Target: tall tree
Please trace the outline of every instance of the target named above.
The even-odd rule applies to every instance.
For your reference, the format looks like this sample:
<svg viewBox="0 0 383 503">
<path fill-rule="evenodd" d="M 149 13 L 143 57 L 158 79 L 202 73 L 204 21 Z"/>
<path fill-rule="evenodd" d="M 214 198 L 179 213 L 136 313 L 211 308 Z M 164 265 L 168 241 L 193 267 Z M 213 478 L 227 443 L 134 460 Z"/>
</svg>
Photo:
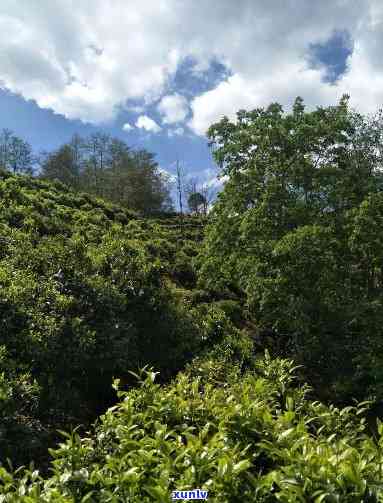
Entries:
<svg viewBox="0 0 383 503">
<path fill-rule="evenodd" d="M 178 159 L 177 158 L 176 165 L 176 171 L 177 189 L 178 199 L 179 209 L 182 219 L 183 211 L 183 193 L 184 189 L 183 184 L 183 180 L 184 176 L 183 171 Z"/>
<path fill-rule="evenodd" d="M 348 97 L 344 96 L 338 105 L 306 112 L 302 100 L 298 97 L 291 113 L 285 114 L 280 104 L 272 104 L 266 109 L 238 112 L 236 123 L 225 118 L 211 127 L 208 133 L 217 163 L 228 180 L 213 210 L 212 221 L 201 257 L 202 275 L 208 285 L 230 287 L 242 291 L 260 329 L 271 331 L 281 346 L 295 348 L 294 356 L 312 370 L 312 378 L 332 381 L 336 375 L 337 383 L 352 394 L 357 389 L 355 379 L 357 375 L 378 380 L 377 367 L 383 363 L 383 351 L 377 359 L 376 348 L 382 347 L 379 341 L 383 336 L 383 307 L 381 263 L 381 253 L 383 207 L 380 202 L 383 188 L 382 180 L 383 122 L 381 113 L 371 120 L 349 109 Z M 377 363 L 371 373 L 367 368 L 373 354 Z M 375 232 L 361 232 L 361 221 Z"/>
<path fill-rule="evenodd" d="M 11 130 L 7 129 L 3 129 L 0 135 L 0 166 L 4 169 L 9 169 L 9 160 L 10 144 L 13 134 Z"/>
<path fill-rule="evenodd" d="M 201 213 L 207 216 L 209 206 L 212 202 L 214 198 L 214 193 L 207 183 L 199 183 L 197 178 L 190 178 L 184 189 L 187 199 L 189 210 L 195 213 Z"/>
<path fill-rule="evenodd" d="M 80 174 L 83 167 L 84 161 L 84 152 L 86 148 L 86 145 L 84 140 L 81 136 L 76 133 L 72 137 L 69 143 L 69 147 L 71 148 L 72 153 L 72 157 L 74 166 L 77 173 Z"/>
<path fill-rule="evenodd" d="M 41 168 L 40 177 L 47 178 L 53 180 L 58 180 L 75 188 L 79 188 L 80 184 L 80 174 L 74 151 L 69 144 L 61 146 L 56 152 L 49 154 L 43 162 Z"/>
<path fill-rule="evenodd" d="M 201 192 L 195 191 L 196 192 L 191 192 L 188 197 L 188 205 L 190 210 L 194 213 L 198 214 L 202 212 L 203 212 L 206 207 L 206 200 L 202 193 Z"/>
<path fill-rule="evenodd" d="M 102 196 L 104 191 L 104 172 L 107 166 L 109 166 L 109 159 L 111 136 L 100 132 L 98 132 L 91 135 L 84 144 L 87 152 L 87 162 L 88 168 L 92 171 L 93 177 L 94 190 L 96 194 Z"/>
<path fill-rule="evenodd" d="M 169 182 L 159 170 L 153 154 L 145 150 L 133 151 L 123 141 L 101 133 L 97 133 L 87 138 L 82 138 L 76 134 L 70 142 L 49 155 L 41 162 L 41 176 L 52 179 L 60 180 L 76 189 L 80 189 L 129 207 L 144 214 L 149 214 L 169 210 L 172 206 L 169 193 Z"/>
<path fill-rule="evenodd" d="M 15 174 L 21 173 L 28 174 L 33 174 L 33 164 L 34 158 L 30 144 L 22 139 L 13 134 L 13 132 L 4 128 L 0 136 L 0 165 L 5 169 L 10 171 Z"/>
</svg>

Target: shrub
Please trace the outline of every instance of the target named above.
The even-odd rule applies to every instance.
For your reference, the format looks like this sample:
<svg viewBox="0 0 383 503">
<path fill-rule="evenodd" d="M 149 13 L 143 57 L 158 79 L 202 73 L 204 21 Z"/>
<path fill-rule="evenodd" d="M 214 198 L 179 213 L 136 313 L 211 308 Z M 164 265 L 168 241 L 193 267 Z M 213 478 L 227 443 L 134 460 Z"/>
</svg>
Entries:
<svg viewBox="0 0 383 503">
<path fill-rule="evenodd" d="M 240 325 L 243 320 L 244 316 L 244 312 L 243 308 L 239 302 L 240 301 L 228 300 L 221 300 L 214 303 L 214 305 L 223 311 L 227 316 L 235 325 Z"/>
<path fill-rule="evenodd" d="M 185 286 L 193 288 L 196 283 L 196 274 L 192 263 L 190 258 L 182 250 L 176 254 L 172 274 L 175 279 L 180 283 Z"/>
<path fill-rule="evenodd" d="M 162 230 L 150 223 L 133 219 L 129 213 L 86 195 L 64 193 L 61 186 L 22 177 L 6 177 L 0 184 L 3 208 L 0 212 L 0 346 L 4 346 L 8 360 L 16 362 L 12 378 L 8 374 L 8 367 L 0 361 L 0 375 L 3 371 L 6 380 L 2 384 L 6 394 L 6 403 L 15 410 L 0 418 L 0 426 L 8 436 L 0 439 L 1 455 L 10 455 L 15 463 L 29 461 L 30 441 L 21 441 L 17 430 L 22 421 L 23 410 L 27 410 L 25 423 L 41 426 L 41 439 L 46 438 L 45 429 L 49 432 L 64 424 L 75 424 L 92 419 L 116 398 L 110 385 L 114 377 L 126 378 L 130 369 L 150 364 L 161 370 L 163 378 L 168 378 L 181 368 L 201 341 L 198 330 L 198 324 L 173 295 L 164 280 L 174 249 L 160 234 Z M 34 398 L 35 406 L 25 409 L 16 397 L 16 390 L 28 383 L 36 383 L 39 391 Z M 124 214 L 129 225 L 117 223 Z M 25 457 L 20 456 L 24 448 Z"/>
<path fill-rule="evenodd" d="M 210 501 L 230 502 L 243 500 L 253 502 L 340 501 L 344 502 L 381 501 L 383 490 L 381 483 L 383 466 L 381 435 L 376 445 L 366 434 L 364 422 L 360 418 L 362 407 L 340 409 L 305 400 L 307 388 L 294 386 L 294 364 L 287 360 L 270 360 L 267 356 L 259 360 L 254 371 L 242 375 L 234 374 L 226 384 L 216 384 L 182 374 L 170 386 L 162 387 L 155 383 L 156 373 L 148 370 L 139 375 L 139 388 L 128 392 L 119 391 L 120 403 L 106 412 L 93 433 L 82 439 L 75 431 L 53 452 L 52 475 L 44 480 L 37 472 L 28 470 L 13 474 L 2 468 L 0 494 L 9 501 L 18 494 L 21 502 L 129 501 L 138 502 L 169 501 L 172 490 L 191 490 L 198 488 L 208 490 Z"/>
</svg>

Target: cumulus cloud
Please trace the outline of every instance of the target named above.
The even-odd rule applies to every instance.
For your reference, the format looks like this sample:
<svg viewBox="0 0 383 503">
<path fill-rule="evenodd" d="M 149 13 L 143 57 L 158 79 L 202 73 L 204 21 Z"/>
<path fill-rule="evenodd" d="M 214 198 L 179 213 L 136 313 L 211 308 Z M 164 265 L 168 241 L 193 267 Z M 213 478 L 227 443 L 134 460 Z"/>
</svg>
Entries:
<svg viewBox="0 0 383 503">
<path fill-rule="evenodd" d="M 146 115 L 142 115 L 140 116 L 139 116 L 135 124 L 137 128 L 140 128 L 153 133 L 158 133 L 161 129 L 161 127 L 152 119 Z"/>
<path fill-rule="evenodd" d="M 231 76 L 225 81 L 220 83 L 217 87 L 195 98 L 192 103 L 193 118 L 190 122 L 191 128 L 198 134 L 203 135 L 211 124 L 225 115 L 233 119 L 238 109 L 248 109 L 267 105 L 273 101 L 277 101 L 286 106 L 290 106 L 298 95 L 303 96 L 309 105 L 329 104 L 338 100 L 343 92 L 343 88 L 321 84 L 322 71 L 317 69 L 305 69 L 303 62 L 294 64 L 288 63 L 283 64 L 271 74 L 255 79 L 247 78 L 238 73 Z M 294 87 L 286 86 L 289 81 L 294 83 Z"/>
<path fill-rule="evenodd" d="M 185 132 L 184 128 L 182 127 L 176 127 L 178 128 L 170 129 L 169 129 L 167 133 L 169 137 L 180 136 L 182 136 Z"/>
<path fill-rule="evenodd" d="M 127 132 L 133 129 L 133 125 L 132 127 L 129 123 L 125 123 L 122 128 L 123 130 Z"/>
<path fill-rule="evenodd" d="M 167 95 L 163 97 L 158 105 L 158 111 L 162 114 L 163 118 L 162 120 L 164 124 L 171 124 L 183 121 L 186 117 L 188 113 L 188 103 L 185 97 L 178 94 L 171 95 Z"/>
<path fill-rule="evenodd" d="M 163 175 L 166 180 L 171 184 L 175 184 L 176 180 L 177 182 L 177 177 L 166 169 L 161 167 L 158 168 L 159 173 Z"/>
<path fill-rule="evenodd" d="M 175 89 L 169 90 L 169 80 L 182 62 L 189 58 L 196 62 L 194 70 L 203 74 L 215 60 L 227 67 L 231 75 L 213 88 L 194 97 L 190 105 L 192 114 L 188 124 L 195 133 L 203 135 L 209 125 L 225 114 L 232 117 L 239 108 L 253 108 L 277 101 L 288 107 L 299 94 L 311 105 L 335 103 L 344 92 L 351 94 L 351 103 L 363 111 L 372 111 L 383 104 L 383 61 L 381 57 L 383 38 L 383 6 L 379 0 L 324 0 L 320 2 L 305 0 L 274 2 L 267 0 L 222 0 L 218 2 L 165 0 L 154 2 L 150 0 L 114 0 L 113 4 L 99 0 L 84 0 L 75 4 L 62 0 L 32 0 L 16 3 L 12 0 L 2 0 L 0 7 L 0 85 L 66 117 L 96 123 L 113 120 L 121 109 L 134 107 L 139 114 L 148 113 L 146 107 L 159 101 L 158 109 L 165 124 L 180 124 L 187 119 L 188 103 Z M 309 64 L 308 52 L 311 44 L 325 44 L 337 31 L 347 33 L 352 41 L 352 51 L 345 62 L 347 70 L 334 84 L 326 80 L 326 68 Z M 147 116 L 141 114 L 140 127 L 150 131 L 159 131 L 160 126 Z"/>
<path fill-rule="evenodd" d="M 220 83 L 213 89 L 195 97 L 191 104 L 192 116 L 189 125 L 197 134 L 204 135 L 209 125 L 218 120 L 224 115 L 234 118 L 236 111 L 242 108 L 253 108 L 266 105 L 273 101 L 279 101 L 286 109 L 291 106 L 296 96 L 302 96 L 308 106 L 335 104 L 344 93 L 351 94 L 351 105 L 364 112 L 372 112 L 383 105 L 383 64 L 378 52 L 383 42 L 383 7 L 375 0 L 362 1 L 364 11 L 359 11 L 359 17 L 354 3 L 348 0 L 313 4 L 309 2 L 297 2 L 294 21 L 291 17 L 292 11 L 287 2 L 283 8 L 269 17 L 267 8 L 263 10 L 262 30 L 255 29 L 252 35 L 246 29 L 246 24 L 240 36 L 241 42 L 236 50 L 235 43 L 232 50 L 225 51 L 227 64 L 233 74 L 225 81 Z M 328 69 L 322 65 L 313 66 L 308 63 L 308 49 L 313 42 L 323 44 L 332 39 L 337 32 L 346 33 L 351 42 L 351 49 L 345 64 L 346 70 L 335 83 L 328 82 Z M 239 47 L 257 47 L 256 55 L 253 51 L 245 51 L 239 56 Z M 309 17 L 307 10 L 310 6 L 314 9 Z"/>
<path fill-rule="evenodd" d="M 172 29 L 173 17 L 166 2 L 132 1 L 128 4 L 123 0 L 116 0 L 111 7 L 101 0 L 79 2 L 73 5 L 65 0 L 31 0 L 17 5 L 11 0 L 3 0 L 0 6 L 0 52 L 1 56 L 0 81 L 2 86 L 29 99 L 35 100 L 39 106 L 52 109 L 68 118 L 97 123 L 113 120 L 121 108 L 125 106 L 128 100 L 142 100 L 146 105 L 160 98 L 169 75 L 175 72 L 180 57 L 175 44 L 176 30 Z"/>
</svg>

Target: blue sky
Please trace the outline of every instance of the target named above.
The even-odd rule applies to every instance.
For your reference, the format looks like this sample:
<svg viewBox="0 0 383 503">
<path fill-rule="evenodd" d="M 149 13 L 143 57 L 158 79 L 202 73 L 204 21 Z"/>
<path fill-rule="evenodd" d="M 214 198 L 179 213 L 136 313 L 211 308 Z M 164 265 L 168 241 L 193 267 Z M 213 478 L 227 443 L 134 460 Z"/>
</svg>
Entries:
<svg viewBox="0 0 383 503">
<path fill-rule="evenodd" d="M 194 134 L 191 130 L 177 131 L 177 124 L 167 124 L 157 134 L 141 128 L 133 127 L 126 132 L 123 128 L 125 124 L 134 125 L 141 113 L 133 108 L 143 106 L 142 100 L 133 100 L 125 109 L 121 109 L 113 120 L 96 124 L 92 124 L 78 120 L 72 120 L 49 109 L 39 107 L 36 101 L 27 99 L 6 89 L 0 89 L 0 128 L 9 128 L 19 136 L 27 140 L 36 152 L 53 150 L 70 139 L 75 132 L 85 137 L 97 131 L 104 131 L 125 141 L 134 148 L 144 148 L 156 154 L 156 159 L 162 168 L 173 173 L 177 158 L 182 163 L 185 173 L 203 180 L 215 177 L 217 170 L 205 137 Z M 179 66 L 167 83 L 167 90 L 170 95 L 178 94 L 190 99 L 210 89 L 229 75 L 228 69 L 222 64 L 213 60 L 208 69 L 201 75 L 193 73 L 194 60 L 187 58 Z M 161 114 L 155 105 L 145 107 L 145 114 L 157 123 L 161 123 Z M 189 112 L 186 118 L 191 116 Z"/>
<path fill-rule="evenodd" d="M 324 82 L 335 84 L 347 70 L 347 58 L 351 56 L 353 51 L 353 42 L 350 35 L 347 31 L 334 31 L 329 39 L 322 43 L 314 43 L 310 44 L 308 53 L 309 59 L 309 65 L 313 68 L 322 68 L 324 71 Z"/>
<path fill-rule="evenodd" d="M 40 108 L 33 100 L 26 100 L 22 97 L 5 90 L 0 90 L 0 129 L 9 128 L 16 134 L 29 142 L 36 153 L 53 150 L 70 139 L 75 132 L 85 137 L 97 131 L 104 131 L 123 140 L 134 148 L 144 148 L 156 154 L 156 159 L 160 166 L 171 171 L 177 158 L 183 163 L 184 169 L 191 173 L 197 174 L 209 169 L 213 172 L 215 165 L 210 154 L 206 139 L 192 133 L 186 134 L 169 136 L 168 129 L 157 134 L 150 133 L 138 128 L 134 128 L 127 132 L 122 129 L 125 123 L 134 123 L 138 114 L 123 110 L 112 123 L 94 125 L 77 120 L 71 120 L 50 110 Z M 154 109 L 150 116 L 157 117 Z"/>
<path fill-rule="evenodd" d="M 126 141 L 129 145 L 155 152 L 161 168 L 172 171 L 176 158 L 181 160 L 188 175 L 215 185 L 217 171 L 212 160 L 204 133 L 210 124 L 227 115 L 232 118 L 240 108 L 256 108 L 277 100 L 288 110 L 297 94 L 302 96 L 309 107 L 336 103 L 344 92 L 351 95 L 351 104 L 363 112 L 374 112 L 383 104 L 383 76 L 380 49 L 383 36 L 383 10 L 378 0 L 362 0 L 357 4 L 351 0 L 325 0 L 319 3 L 303 0 L 276 2 L 245 0 L 188 0 L 182 3 L 175 0 L 131 0 L 128 5 L 122 0 L 116 0 L 111 4 L 98 0 L 83 0 L 71 6 L 64 0 L 19 0 L 17 5 L 10 0 L 1 0 L 0 10 L 0 128 L 7 127 L 30 142 L 35 151 L 52 150 L 68 140 L 76 132 L 83 136 L 102 130 Z"/>
</svg>

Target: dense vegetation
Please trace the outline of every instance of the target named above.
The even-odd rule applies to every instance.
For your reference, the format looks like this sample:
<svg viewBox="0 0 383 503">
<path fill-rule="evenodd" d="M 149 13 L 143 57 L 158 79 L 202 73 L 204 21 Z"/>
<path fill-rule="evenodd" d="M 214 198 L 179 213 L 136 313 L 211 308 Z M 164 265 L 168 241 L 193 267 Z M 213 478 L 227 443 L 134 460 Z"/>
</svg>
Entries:
<svg viewBox="0 0 383 503">
<path fill-rule="evenodd" d="M 255 318 L 260 335 L 266 334 L 273 339 L 274 350 L 277 345 L 305 367 L 310 381 L 324 398 L 335 400 L 363 399 L 368 394 L 382 397 L 383 277 L 383 175 L 382 168 L 383 127 L 382 116 L 366 118 L 348 109 L 347 96 L 337 106 L 306 113 L 301 99 L 296 100 L 292 113 L 285 115 L 278 104 L 250 112 L 239 112 L 237 124 L 225 119 L 210 128 L 209 135 L 222 171 L 229 179 L 214 209 L 201 263 L 205 283 L 211 286 L 232 286 L 242 292 L 251 315 Z"/>
<path fill-rule="evenodd" d="M 383 125 L 380 115 L 369 119 L 349 110 L 346 96 L 338 105 L 307 112 L 298 97 L 291 113 L 285 114 L 279 105 L 238 114 L 236 122 L 224 119 L 210 128 L 209 135 L 217 162 L 228 181 L 209 215 L 188 216 L 147 211 L 134 205 L 115 206 L 104 192 L 103 200 L 61 183 L 3 172 L 0 178 L 0 405 L 0 501 L 35 502 L 169 502 L 172 491 L 208 490 L 211 502 L 383 502 L 383 428 L 377 419 L 382 387 L 382 343 L 383 213 L 381 157 Z M 207 202 L 195 196 L 195 214 Z"/>
<path fill-rule="evenodd" d="M 77 424 L 103 410 L 112 399 L 111 377 L 125 375 L 127 370 L 151 363 L 168 375 L 177 370 L 188 352 L 198 344 L 199 332 L 196 324 L 167 286 L 167 276 L 185 277 L 185 281 L 194 281 L 182 247 L 187 245 L 192 254 L 194 244 L 170 242 L 168 232 L 157 224 L 138 219 L 136 214 L 83 194 L 67 193 L 65 186 L 2 173 L 0 184 L 1 207 L 0 216 L 0 234 L 1 250 L 0 267 L 1 349 L 3 404 L 4 417 L 2 441 L 2 454 L 19 461 L 18 450 L 22 459 L 29 449 L 39 448 L 43 436 L 60 422 Z"/>
<path fill-rule="evenodd" d="M 25 502 L 129 501 L 140 502 L 169 502 L 172 489 L 187 491 L 202 487 L 209 492 L 209 500 L 216 502 L 235 502 L 241 500 L 259 502 L 381 501 L 383 464 L 382 440 L 378 446 L 366 435 L 364 425 L 360 418 L 361 408 L 338 409 L 305 400 L 305 388 L 295 388 L 292 364 L 285 360 L 262 360 L 254 362 L 254 369 L 243 375 L 233 371 L 228 375 L 222 357 L 213 370 L 207 361 L 204 366 L 191 369 L 185 374 L 180 374 L 172 385 L 164 387 L 154 383 L 155 372 L 143 374 L 138 389 L 119 393 L 120 403 L 106 412 L 90 436 L 80 437 L 75 431 L 67 435 L 66 441 L 53 452 L 53 474 L 47 479 L 42 479 L 36 471 L 27 470 L 19 482 L 3 469 L 3 495 L 20 494 Z"/>
<path fill-rule="evenodd" d="M 68 143 L 62 145 L 54 151 L 34 154 L 30 145 L 24 140 L 16 136 L 9 129 L 4 129 L 0 134 L 0 167 L 15 174 L 25 173 L 30 174 L 36 172 L 40 178 L 55 181 L 60 181 L 76 191 L 83 191 L 137 211 L 146 215 L 156 214 L 172 210 L 172 202 L 170 196 L 170 182 L 169 177 L 165 172 L 160 171 L 154 155 L 144 149 L 138 150 L 131 149 L 125 142 L 102 132 L 95 133 L 86 138 L 75 134 Z"/>
</svg>

